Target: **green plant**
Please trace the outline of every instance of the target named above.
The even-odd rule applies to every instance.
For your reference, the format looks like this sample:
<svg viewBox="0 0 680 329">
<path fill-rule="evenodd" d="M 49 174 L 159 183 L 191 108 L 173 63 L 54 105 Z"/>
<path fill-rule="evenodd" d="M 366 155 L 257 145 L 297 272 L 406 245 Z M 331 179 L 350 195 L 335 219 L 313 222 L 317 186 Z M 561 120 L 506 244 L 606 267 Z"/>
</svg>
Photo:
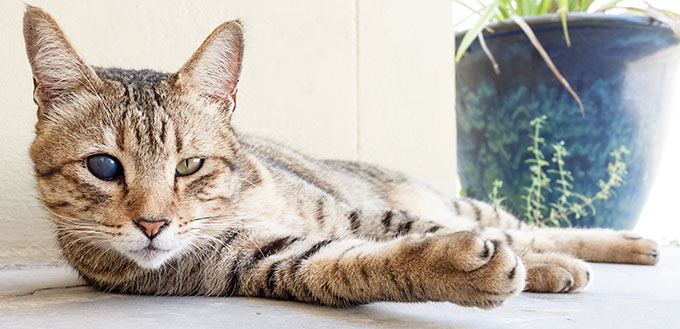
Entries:
<svg viewBox="0 0 680 329">
<path fill-rule="evenodd" d="M 500 194 L 500 190 L 502 187 L 503 183 L 500 179 L 495 179 L 492 184 L 492 191 L 489 195 L 489 199 L 494 207 L 500 207 L 502 204 L 504 200 L 505 202 L 506 197 L 501 197 Z"/>
<path fill-rule="evenodd" d="M 478 39 L 481 47 L 491 62 L 496 73 L 500 73 L 500 69 L 493 56 L 486 46 L 483 36 L 483 30 L 488 28 L 488 24 L 509 19 L 515 22 L 523 31 L 537 50 L 548 67 L 559 81 L 578 103 L 582 116 L 585 116 L 584 107 L 579 97 L 554 64 L 534 34 L 530 27 L 522 17 L 554 13 L 560 15 L 565 39 L 567 47 L 571 46 L 567 23 L 567 12 L 602 12 L 614 9 L 618 9 L 633 14 L 643 14 L 656 19 L 670 26 L 680 39 L 680 23 L 678 14 L 668 11 L 655 8 L 648 4 L 646 9 L 642 9 L 618 6 L 622 0 L 612 0 L 596 9 L 592 7 L 595 0 L 494 0 L 486 4 L 479 0 L 471 1 L 453 0 L 473 12 L 468 18 L 477 16 L 478 18 L 475 23 L 464 35 L 458 47 L 454 61 L 459 62 L 474 40 Z"/>
<path fill-rule="evenodd" d="M 593 203 L 599 200 L 608 200 L 614 193 L 614 189 L 626 183 L 624 179 L 627 173 L 626 166 L 623 157 L 631 152 L 623 145 L 609 154 L 615 161 L 608 163 L 606 170 L 608 177 L 607 181 L 600 180 L 598 183 L 600 190 L 592 196 L 587 196 L 571 190 L 573 179 L 571 172 L 565 168 L 565 158 L 570 155 L 562 141 L 550 145 L 554 152 L 551 159 L 553 166 L 546 159 L 542 150 L 546 144 L 544 138 L 540 134 L 542 127 L 547 124 L 547 116 L 542 116 L 532 120 L 530 124 L 534 129 L 534 133 L 530 137 L 532 143 L 527 149 L 533 156 L 525 161 L 531 164 L 529 169 L 531 177 L 531 182 L 529 186 L 522 188 L 527 193 L 521 197 L 525 200 L 524 210 L 524 217 L 529 223 L 541 226 L 572 226 L 572 218 L 576 220 L 591 213 L 595 214 L 596 209 Z M 495 206 L 501 206 L 506 197 L 501 196 L 502 181 L 495 179 L 492 184 L 492 191 L 488 196 L 491 203 Z M 553 191 L 553 182 L 557 184 L 556 188 L 559 192 L 559 196 L 556 201 L 547 203 L 545 193 Z"/>
</svg>

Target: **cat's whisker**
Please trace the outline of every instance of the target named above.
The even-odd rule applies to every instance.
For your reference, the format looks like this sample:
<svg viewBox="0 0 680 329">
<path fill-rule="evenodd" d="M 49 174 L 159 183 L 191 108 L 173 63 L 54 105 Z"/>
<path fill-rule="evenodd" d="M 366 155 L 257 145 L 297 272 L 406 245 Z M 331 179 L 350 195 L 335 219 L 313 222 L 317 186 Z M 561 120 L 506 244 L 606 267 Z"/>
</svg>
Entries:
<svg viewBox="0 0 680 329">
<path fill-rule="evenodd" d="M 219 216 L 204 216 L 206 217 L 201 217 L 192 219 L 191 222 L 203 220 L 219 218 Z"/>
<path fill-rule="evenodd" d="M 249 180 L 241 177 L 234 177 L 234 179 L 235 179 L 249 183 L 251 186 L 256 187 L 258 186 Z"/>
</svg>

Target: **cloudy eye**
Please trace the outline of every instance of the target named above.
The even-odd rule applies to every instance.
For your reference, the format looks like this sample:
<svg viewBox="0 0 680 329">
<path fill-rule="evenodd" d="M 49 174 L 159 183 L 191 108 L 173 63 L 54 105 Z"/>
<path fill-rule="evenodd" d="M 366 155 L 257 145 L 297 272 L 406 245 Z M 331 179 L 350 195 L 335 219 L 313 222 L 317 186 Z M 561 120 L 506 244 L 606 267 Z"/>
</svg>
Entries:
<svg viewBox="0 0 680 329">
<path fill-rule="evenodd" d="M 91 156 L 87 159 L 87 166 L 90 172 L 96 177 L 102 180 L 108 181 L 112 180 L 122 174 L 122 166 L 119 161 L 115 158 L 109 155 L 103 154 L 100 154 Z"/>
<path fill-rule="evenodd" d="M 186 176 L 194 173 L 199 170 L 202 165 L 204 160 L 199 158 L 191 158 L 180 161 L 176 167 L 176 173 L 181 176 Z"/>
</svg>

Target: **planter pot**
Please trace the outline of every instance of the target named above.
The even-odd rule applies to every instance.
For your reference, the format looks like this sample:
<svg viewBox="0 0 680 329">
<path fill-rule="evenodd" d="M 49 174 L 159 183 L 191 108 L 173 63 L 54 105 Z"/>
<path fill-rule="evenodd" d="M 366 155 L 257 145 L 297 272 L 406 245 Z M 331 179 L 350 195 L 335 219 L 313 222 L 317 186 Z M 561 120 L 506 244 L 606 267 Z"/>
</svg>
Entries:
<svg viewBox="0 0 680 329">
<path fill-rule="evenodd" d="M 487 199 L 495 178 L 503 181 L 502 194 L 507 197 L 503 205 L 517 215 L 524 216 L 524 188 L 531 182 L 528 159 L 533 157 L 527 150 L 533 129 L 529 124 L 532 119 L 545 115 L 548 121 L 541 134 L 547 144 L 544 149 L 545 159 L 550 162 L 553 154 L 550 144 L 563 141 L 571 156 L 565 159 L 567 169 L 573 173 L 573 191 L 591 196 L 599 191 L 598 181 L 607 179 L 606 166 L 612 160 L 609 153 L 623 145 L 632 152 L 624 158 L 628 173 L 623 186 L 615 189 L 615 195 L 608 200 L 595 202 L 597 211 L 572 222 L 575 226 L 632 229 L 641 212 L 654 179 L 669 111 L 674 110 L 668 96 L 680 91 L 672 89 L 680 58 L 680 47 L 671 30 L 648 18 L 589 14 L 568 15 L 568 27 L 572 43 L 571 49 L 566 46 L 560 20 L 556 15 L 529 17 L 527 21 L 558 68 L 580 97 L 585 108 L 585 118 L 581 116 L 577 103 L 549 70 L 522 31 L 513 22 L 501 22 L 492 26 L 493 33 L 484 32 L 486 44 L 500 65 L 501 74 L 496 74 L 476 40 L 458 65 L 456 74 L 458 147 L 458 165 L 465 192 L 471 197 Z M 546 202 L 554 202 L 558 196 L 556 188 L 546 195 Z"/>
</svg>

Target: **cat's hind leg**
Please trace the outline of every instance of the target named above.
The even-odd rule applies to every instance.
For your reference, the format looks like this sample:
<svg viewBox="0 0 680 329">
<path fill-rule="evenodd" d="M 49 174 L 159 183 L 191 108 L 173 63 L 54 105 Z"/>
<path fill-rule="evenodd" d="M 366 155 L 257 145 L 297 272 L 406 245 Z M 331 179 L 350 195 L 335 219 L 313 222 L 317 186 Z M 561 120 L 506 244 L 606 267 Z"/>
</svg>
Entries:
<svg viewBox="0 0 680 329">
<path fill-rule="evenodd" d="M 525 224 L 504 210 L 476 200 L 466 199 L 457 199 L 452 202 L 458 215 L 473 219 L 478 223 L 477 232 L 488 238 L 504 241 L 518 252 L 527 270 L 527 291 L 538 292 L 577 292 L 586 288 L 592 279 L 592 272 L 588 264 L 583 261 L 641 264 L 656 264 L 659 259 L 658 248 L 655 242 L 630 232 L 620 232 L 604 229 L 581 229 L 541 228 Z"/>
<path fill-rule="evenodd" d="M 476 231 L 488 238 L 499 239 L 518 249 L 528 249 L 538 252 L 557 252 L 571 255 L 587 261 L 598 262 L 655 265 L 659 260 L 659 252 L 658 245 L 652 240 L 643 238 L 635 233 L 624 231 L 616 231 L 608 229 L 549 228 L 543 228 L 525 224 L 505 211 L 480 201 L 468 199 L 455 199 L 453 203 L 458 213 L 469 218 L 475 219 L 478 223 Z"/>
<path fill-rule="evenodd" d="M 526 248 L 541 252 L 559 252 L 566 253 L 588 261 L 597 262 L 654 265 L 659 262 L 660 257 L 657 243 L 650 239 L 646 239 L 632 232 L 620 231 L 605 229 L 580 229 L 546 228 L 529 227 L 518 230 L 506 230 L 505 233 L 511 237 L 513 247 Z"/>
<path fill-rule="evenodd" d="M 539 253 L 529 250 L 525 250 L 518 253 L 526 268 L 527 272 L 527 284 L 525 290 L 533 292 L 560 293 L 568 293 L 577 292 L 585 289 L 591 281 L 591 275 L 592 271 L 589 265 L 583 261 L 575 258 L 569 255 L 551 252 L 549 253 Z"/>
</svg>

